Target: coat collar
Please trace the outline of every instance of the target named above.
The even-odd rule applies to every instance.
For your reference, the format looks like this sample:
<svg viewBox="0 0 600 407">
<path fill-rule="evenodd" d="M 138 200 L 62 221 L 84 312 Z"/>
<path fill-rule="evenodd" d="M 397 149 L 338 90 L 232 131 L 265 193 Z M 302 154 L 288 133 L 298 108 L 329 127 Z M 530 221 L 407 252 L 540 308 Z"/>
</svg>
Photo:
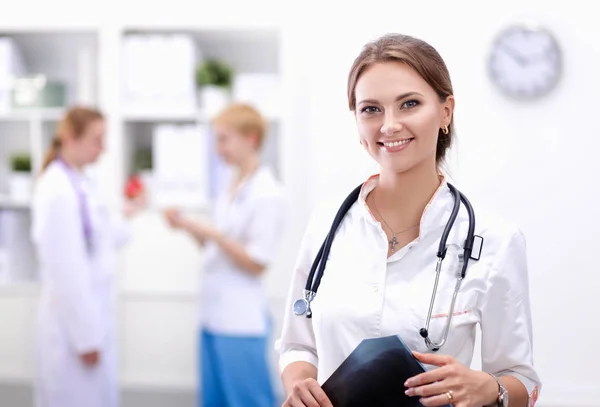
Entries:
<svg viewBox="0 0 600 407">
<path fill-rule="evenodd" d="M 446 178 L 442 176 L 440 184 L 425 207 L 421 218 L 419 239 L 430 231 L 435 230 L 441 225 L 445 225 L 452 208 L 454 202 L 452 193 L 448 187 Z M 366 199 L 369 193 L 378 185 L 379 179 L 379 173 L 369 177 L 364 183 L 361 189 L 358 201 L 362 212 L 367 221 L 374 224 L 379 224 L 366 203 Z"/>
</svg>

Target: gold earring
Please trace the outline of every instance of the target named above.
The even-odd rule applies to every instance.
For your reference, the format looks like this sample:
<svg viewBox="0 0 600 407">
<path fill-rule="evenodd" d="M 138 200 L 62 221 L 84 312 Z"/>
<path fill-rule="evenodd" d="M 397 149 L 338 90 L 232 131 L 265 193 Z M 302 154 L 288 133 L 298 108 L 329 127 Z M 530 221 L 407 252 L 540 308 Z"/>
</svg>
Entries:
<svg viewBox="0 0 600 407">
<path fill-rule="evenodd" d="M 447 135 L 449 132 L 448 126 L 446 125 L 445 124 L 442 128 L 442 130 L 443 134 Z"/>
</svg>

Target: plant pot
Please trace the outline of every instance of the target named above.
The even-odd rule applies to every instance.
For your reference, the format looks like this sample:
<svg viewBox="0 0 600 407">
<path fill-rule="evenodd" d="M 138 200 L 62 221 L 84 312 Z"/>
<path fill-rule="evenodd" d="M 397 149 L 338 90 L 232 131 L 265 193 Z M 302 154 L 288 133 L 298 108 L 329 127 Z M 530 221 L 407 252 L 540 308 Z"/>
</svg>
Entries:
<svg viewBox="0 0 600 407">
<path fill-rule="evenodd" d="M 32 174 L 29 172 L 20 172 L 11 172 L 9 176 L 9 195 L 11 200 L 19 203 L 23 202 L 27 202 L 31 199 L 32 183 Z"/>
<path fill-rule="evenodd" d="M 212 85 L 208 85 L 200 88 L 198 92 L 199 105 L 203 112 L 210 117 L 212 117 L 227 106 L 230 102 L 231 97 L 229 89 L 227 88 Z"/>
</svg>

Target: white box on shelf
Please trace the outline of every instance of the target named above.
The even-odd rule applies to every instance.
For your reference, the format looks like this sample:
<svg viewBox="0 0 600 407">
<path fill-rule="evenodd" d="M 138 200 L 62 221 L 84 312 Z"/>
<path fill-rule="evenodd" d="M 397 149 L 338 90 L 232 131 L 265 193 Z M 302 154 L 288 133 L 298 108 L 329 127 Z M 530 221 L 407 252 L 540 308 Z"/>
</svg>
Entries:
<svg viewBox="0 0 600 407">
<path fill-rule="evenodd" d="M 229 104 L 231 100 L 231 94 L 228 88 L 211 85 L 207 85 L 201 87 L 198 91 L 199 104 L 203 115 L 205 118 L 209 119 L 213 117 L 217 114 Z"/>
<path fill-rule="evenodd" d="M 9 195 L 12 202 L 19 203 L 25 203 L 30 201 L 32 190 L 32 174 L 28 172 L 10 172 L 9 175 Z"/>
<path fill-rule="evenodd" d="M 86 105 L 94 105 L 96 98 L 96 90 L 94 78 L 96 77 L 95 63 L 93 49 L 89 47 L 81 49 L 77 55 L 77 88 L 76 86 L 77 94 L 76 99 L 78 103 Z"/>
<path fill-rule="evenodd" d="M 153 134 L 153 168 L 154 174 L 152 199 L 157 207 L 177 206 L 191 208 L 204 208 L 207 204 L 205 145 L 205 132 L 203 127 L 198 125 L 160 125 L 155 127 Z"/>
<path fill-rule="evenodd" d="M 9 37 L 0 37 L 0 113 L 8 113 L 11 109 L 12 89 L 12 85 L 14 78 L 26 74 L 27 71 L 22 54 L 14 40 Z"/>
<path fill-rule="evenodd" d="M 36 278 L 37 272 L 37 263 L 30 236 L 31 220 L 29 212 L 21 211 L 8 210 L 6 211 L 0 211 L 0 242 L 1 242 L 0 249 L 4 250 L 5 256 L 3 260 L 4 278 L 7 283 L 14 283 L 32 281 Z"/>
<path fill-rule="evenodd" d="M 280 114 L 281 99 L 280 88 L 280 80 L 278 75 L 274 74 L 246 73 L 240 73 L 235 76 L 233 83 L 233 96 L 234 100 L 251 104 L 261 111 L 262 114 L 268 117 L 278 117 Z"/>
<path fill-rule="evenodd" d="M 178 115 L 193 115 L 196 111 L 196 101 L 194 75 L 195 71 L 195 51 L 193 39 L 187 34 L 129 34 L 123 40 L 123 95 L 125 116 Z"/>
<path fill-rule="evenodd" d="M 154 195 L 156 191 L 154 187 L 154 171 L 146 169 L 147 170 L 141 170 L 138 175 L 142 183 L 146 193 L 147 205 L 153 206 L 156 200 Z"/>
</svg>

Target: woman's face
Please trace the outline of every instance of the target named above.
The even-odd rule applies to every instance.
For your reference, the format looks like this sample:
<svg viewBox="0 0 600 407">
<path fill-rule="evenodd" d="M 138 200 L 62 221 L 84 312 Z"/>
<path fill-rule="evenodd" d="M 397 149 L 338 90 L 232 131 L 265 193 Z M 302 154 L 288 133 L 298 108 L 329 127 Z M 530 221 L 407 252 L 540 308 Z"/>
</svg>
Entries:
<svg viewBox="0 0 600 407">
<path fill-rule="evenodd" d="M 355 91 L 356 101 L 355 115 L 361 143 L 367 151 L 380 165 L 383 171 L 402 173 L 422 165 L 436 166 L 436 149 L 439 129 L 450 123 L 454 106 L 454 99 L 451 95 L 443 103 L 432 87 L 414 70 L 408 65 L 398 62 L 376 63 L 364 71 L 357 82 Z"/>
<path fill-rule="evenodd" d="M 215 125 L 216 142 L 217 152 L 220 157 L 227 163 L 231 165 L 239 165 L 251 155 L 256 154 L 256 138 L 250 135 L 244 135 L 230 127 L 222 125 Z"/>
<path fill-rule="evenodd" d="M 72 139 L 72 145 L 81 164 L 84 165 L 95 163 L 103 151 L 106 128 L 105 127 L 105 121 L 100 118 L 89 123 L 80 137 Z"/>
</svg>

